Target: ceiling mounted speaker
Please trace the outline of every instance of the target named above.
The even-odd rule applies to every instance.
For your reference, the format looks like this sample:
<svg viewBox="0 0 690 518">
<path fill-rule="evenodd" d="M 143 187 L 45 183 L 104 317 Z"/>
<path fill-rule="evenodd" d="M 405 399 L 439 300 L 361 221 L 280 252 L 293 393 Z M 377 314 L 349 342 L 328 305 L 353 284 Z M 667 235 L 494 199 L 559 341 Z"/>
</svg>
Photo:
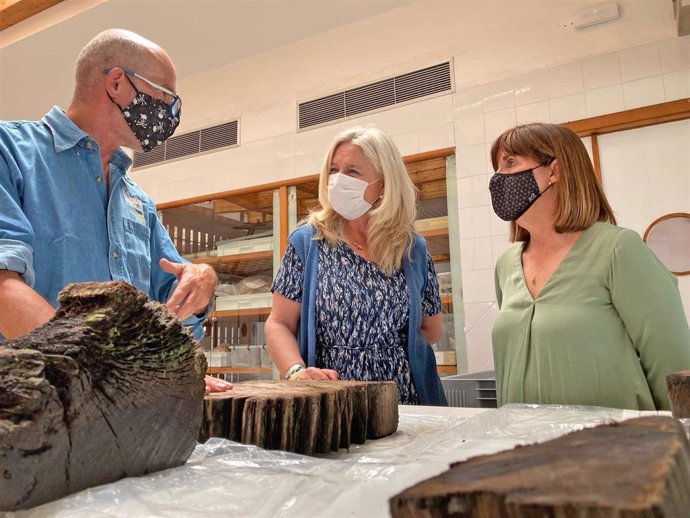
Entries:
<svg viewBox="0 0 690 518">
<path fill-rule="evenodd" d="M 577 11 L 573 14 L 573 20 L 572 25 L 577 29 L 581 29 L 606 22 L 618 19 L 620 16 L 619 7 L 617 2 L 613 1 L 593 6 Z"/>
</svg>

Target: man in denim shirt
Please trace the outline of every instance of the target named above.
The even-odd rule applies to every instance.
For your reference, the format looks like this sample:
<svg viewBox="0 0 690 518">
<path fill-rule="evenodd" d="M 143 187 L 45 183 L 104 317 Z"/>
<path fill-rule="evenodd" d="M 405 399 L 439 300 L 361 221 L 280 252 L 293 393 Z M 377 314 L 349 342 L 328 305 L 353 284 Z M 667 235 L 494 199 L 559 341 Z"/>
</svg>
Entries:
<svg viewBox="0 0 690 518">
<path fill-rule="evenodd" d="M 132 161 L 120 146 L 147 151 L 171 136 L 179 123 L 182 103 L 176 93 L 176 70 L 168 54 L 157 45 L 129 31 L 113 29 L 101 33 L 85 46 L 77 59 L 73 99 L 67 111 L 55 107 L 40 121 L 0 122 L 0 335 L 11 338 L 23 335 L 49 320 L 54 314 L 59 291 L 71 282 L 123 280 L 145 292 L 152 299 L 163 303 L 200 337 L 204 320 L 217 283 L 217 276 L 211 266 L 190 264 L 181 258 L 158 219 L 154 203 L 126 174 Z M 223 390 L 230 387 L 225 382 L 207 377 L 207 390 Z"/>
</svg>

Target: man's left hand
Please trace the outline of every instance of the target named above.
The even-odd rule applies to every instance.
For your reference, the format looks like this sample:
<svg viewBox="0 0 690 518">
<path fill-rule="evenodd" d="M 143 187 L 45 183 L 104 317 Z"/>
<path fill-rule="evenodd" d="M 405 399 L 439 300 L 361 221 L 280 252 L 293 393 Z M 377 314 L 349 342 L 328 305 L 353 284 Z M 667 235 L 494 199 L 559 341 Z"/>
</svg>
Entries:
<svg viewBox="0 0 690 518">
<path fill-rule="evenodd" d="M 203 312 L 208 305 L 214 293 L 217 283 L 217 276 L 213 268 L 207 264 L 174 263 L 165 259 L 160 259 L 160 265 L 163 270 L 174 275 L 178 281 L 178 285 L 166 304 L 167 309 L 177 316 L 181 321 L 193 315 Z"/>
</svg>

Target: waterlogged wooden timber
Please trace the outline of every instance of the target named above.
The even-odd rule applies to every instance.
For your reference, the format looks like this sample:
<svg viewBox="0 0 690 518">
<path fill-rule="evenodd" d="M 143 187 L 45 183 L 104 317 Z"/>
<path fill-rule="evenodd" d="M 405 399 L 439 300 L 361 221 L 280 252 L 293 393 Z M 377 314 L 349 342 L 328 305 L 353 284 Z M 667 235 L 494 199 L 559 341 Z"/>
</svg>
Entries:
<svg viewBox="0 0 690 518">
<path fill-rule="evenodd" d="M 395 433 L 398 423 L 397 388 L 395 382 L 364 382 L 352 381 L 318 382 L 262 381 L 235 384 L 231 392 L 207 395 L 204 407 L 204 418 L 199 439 L 202 443 L 210 437 L 221 437 L 246 444 L 253 444 L 266 449 L 274 449 L 311 455 L 347 448 L 352 444 L 362 444 L 367 439 L 375 439 Z"/>
<path fill-rule="evenodd" d="M 667 383 L 668 394 L 672 415 L 677 418 L 690 418 L 690 370 L 683 371 L 668 375 L 666 379 Z"/>
<path fill-rule="evenodd" d="M 476 457 L 451 466 L 450 470 L 436 477 L 420 483 L 391 498 L 390 509 L 393 518 L 423 517 L 488 518 L 502 517 L 521 518 L 553 517 L 568 518 L 667 518 L 690 517 L 690 447 L 679 422 L 673 418 L 653 416 L 587 429 L 540 444 L 521 447 L 492 455 Z"/>
<path fill-rule="evenodd" d="M 60 307 L 53 319 L 22 338 L 0 343 L 0 512 L 28 508 L 85 488 L 182 464 L 194 448 L 202 415 L 205 363 L 194 342 L 175 317 L 160 304 L 149 301 L 144 294 L 123 282 L 72 284 L 59 294 Z"/>
</svg>

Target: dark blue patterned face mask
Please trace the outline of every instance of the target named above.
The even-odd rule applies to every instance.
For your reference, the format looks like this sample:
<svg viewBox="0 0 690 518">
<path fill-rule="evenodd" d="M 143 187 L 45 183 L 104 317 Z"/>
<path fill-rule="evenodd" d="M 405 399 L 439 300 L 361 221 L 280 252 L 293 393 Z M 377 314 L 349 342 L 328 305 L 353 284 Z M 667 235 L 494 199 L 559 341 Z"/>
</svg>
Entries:
<svg viewBox="0 0 690 518">
<path fill-rule="evenodd" d="M 550 182 L 548 187 L 544 191 L 540 191 L 534 176 L 534 170 L 549 164 L 554 159 L 549 159 L 547 162 L 526 170 L 514 173 L 496 173 L 491 177 L 489 187 L 494 211 L 498 217 L 505 221 L 514 221 L 521 217 L 553 184 Z"/>
<path fill-rule="evenodd" d="M 128 105 L 122 108 L 108 95 L 113 103 L 120 108 L 124 118 L 145 152 L 149 151 L 169 138 L 173 135 L 180 121 L 181 110 L 179 104 L 182 104 L 177 96 L 170 105 L 145 93 L 139 91 L 129 77 L 125 75 L 137 93 Z"/>
</svg>

